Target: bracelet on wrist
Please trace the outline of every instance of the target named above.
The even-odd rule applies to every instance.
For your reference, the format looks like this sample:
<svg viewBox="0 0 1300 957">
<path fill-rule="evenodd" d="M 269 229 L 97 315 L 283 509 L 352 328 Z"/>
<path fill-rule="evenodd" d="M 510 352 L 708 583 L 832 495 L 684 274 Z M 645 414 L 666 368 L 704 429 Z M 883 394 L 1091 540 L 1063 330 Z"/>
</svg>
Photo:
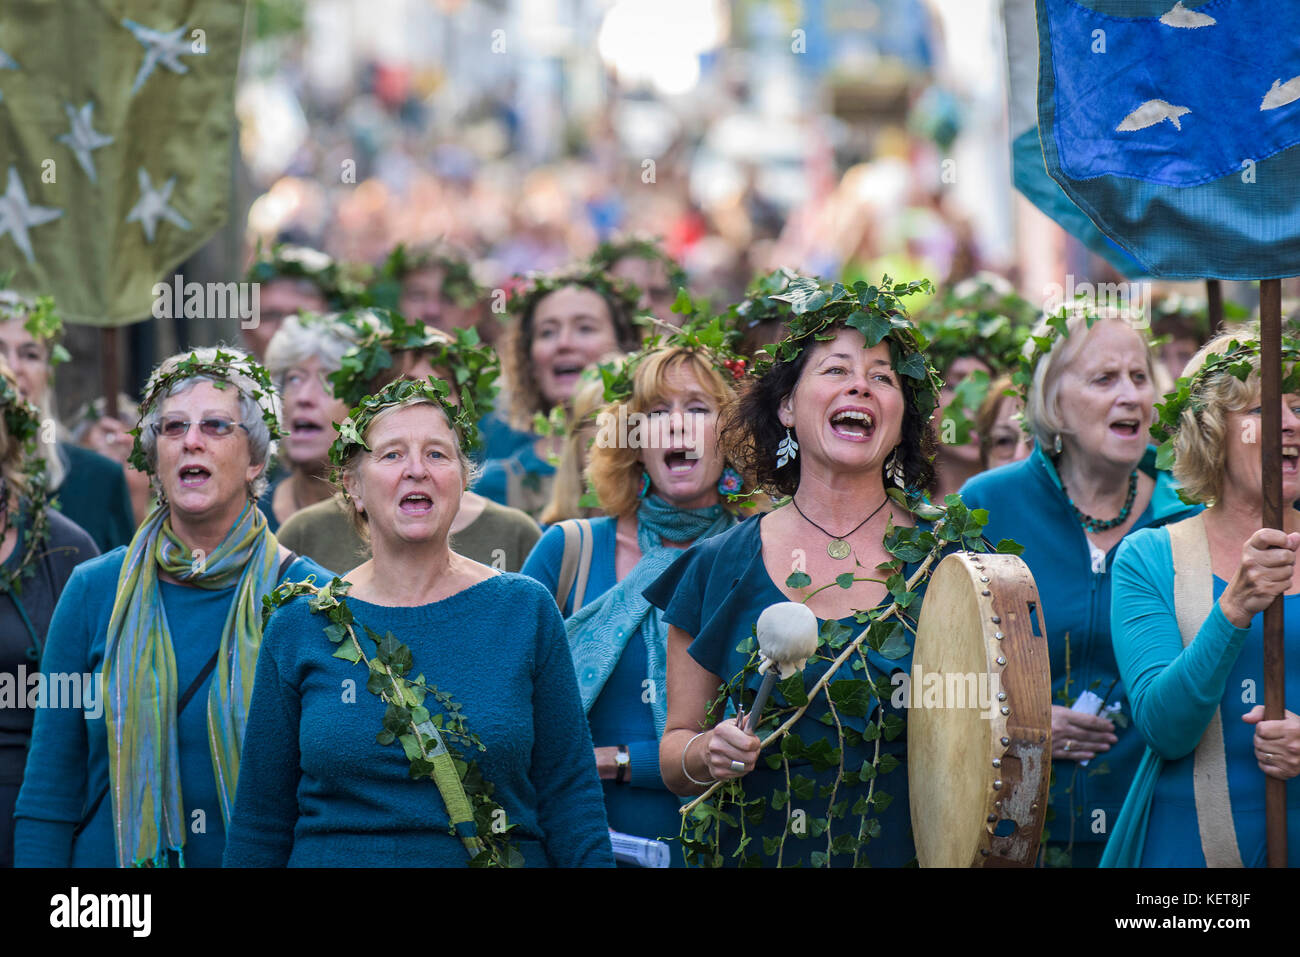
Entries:
<svg viewBox="0 0 1300 957">
<path fill-rule="evenodd" d="M 698 786 L 707 787 L 716 782 L 716 778 L 714 778 L 710 772 L 710 781 L 702 781 L 698 780 L 691 775 L 687 768 L 687 753 L 691 744 L 698 738 L 707 733 L 702 731 L 693 736 L 687 743 L 683 749 L 681 760 L 682 771 L 685 777 L 692 783 Z"/>
</svg>

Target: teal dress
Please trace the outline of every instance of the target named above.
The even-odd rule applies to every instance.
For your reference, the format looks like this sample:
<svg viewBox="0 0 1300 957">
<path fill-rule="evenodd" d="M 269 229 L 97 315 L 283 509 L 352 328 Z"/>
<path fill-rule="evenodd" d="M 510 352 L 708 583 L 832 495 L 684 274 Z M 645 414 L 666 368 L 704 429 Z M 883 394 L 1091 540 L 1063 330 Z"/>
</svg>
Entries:
<svg viewBox="0 0 1300 957">
<path fill-rule="evenodd" d="M 1107 859 L 1140 860 L 1140 867 L 1205 867 L 1193 787 L 1194 752 L 1215 710 L 1220 714 L 1232 817 L 1242 861 L 1248 867 L 1266 867 L 1265 780 L 1254 753 L 1254 725 L 1243 722 L 1240 717 L 1264 701 L 1263 646 L 1263 614 L 1254 615 L 1249 628 L 1235 628 L 1217 605 L 1227 583 L 1214 575 L 1212 611 L 1191 645 L 1184 651 L 1173 602 L 1174 573 L 1167 528 L 1145 530 L 1127 537 L 1118 550 L 1113 572 L 1112 629 L 1116 658 L 1128 689 L 1136 729 L 1161 762 L 1154 787 L 1136 785 L 1129 802 L 1146 801 L 1150 811 L 1145 832 L 1118 832 L 1113 840 L 1127 842 L 1127 847 L 1108 848 Z M 1287 785 L 1289 867 L 1300 866 L 1300 779 L 1291 779 Z M 1300 655 L 1286 655 L 1285 695 L 1291 709 L 1300 698 Z M 1300 594 L 1284 598 L 1287 644 L 1293 646 L 1300 633 Z"/>
<path fill-rule="evenodd" d="M 727 531 L 692 546 L 643 594 L 664 612 L 664 619 L 692 637 L 689 654 L 701 667 L 727 681 L 742 670 L 751 655 L 737 647 L 754 635 L 755 622 L 766 606 L 789 600 L 772 580 L 763 561 L 759 514 Z M 876 793 L 887 792 L 892 800 L 879 816 L 880 834 L 865 845 L 864 856 L 874 866 L 902 867 L 916 858 L 910 822 L 905 732 L 882 742 L 882 767 L 897 762 L 896 767 L 876 780 Z M 773 791 L 785 791 L 785 771 L 767 764 L 768 750 L 744 780 L 747 799 L 766 798 L 763 821 L 747 823 L 746 866 L 775 866 L 777 856 L 772 845 L 786 829 L 786 808 L 773 807 Z M 809 822 L 827 818 L 835 770 L 817 757 L 806 756 L 790 759 L 793 802 Z M 828 753 L 837 743 L 835 728 L 817 719 L 827 710 L 814 704 L 791 729 L 804 746 L 804 753 Z M 868 718 L 839 712 L 846 730 L 843 767 L 853 770 L 872 763 L 876 743 L 862 740 Z M 828 839 L 813 825 L 790 832 L 781 859 L 782 866 L 814 863 L 812 854 L 826 852 Z M 912 636 L 907 635 L 908 653 L 892 660 L 866 650 L 873 678 L 910 674 Z M 905 722 L 906 712 L 891 700 L 880 702 L 871 696 L 865 709 L 874 723 L 877 709 L 883 706 L 887 723 Z M 858 833 L 859 817 L 853 812 L 831 820 L 832 839 Z M 742 837 L 738 828 L 727 828 L 720 847 L 729 865 Z M 830 662 L 811 660 L 804 671 L 804 687 L 811 687 L 827 670 Z M 835 794 L 835 805 L 848 796 L 850 806 L 867 791 L 859 785 Z M 852 866 L 852 849 L 829 857 L 830 866 Z M 851 617 L 839 620 L 856 637 L 864 628 Z M 863 678 L 862 672 L 844 667 L 833 678 Z M 790 706 L 775 689 L 768 708 Z M 750 701 L 762 679 L 756 674 L 746 686 Z M 904 573 L 910 575 L 917 567 L 909 564 Z M 919 615 L 919 601 L 912 608 Z"/>
</svg>

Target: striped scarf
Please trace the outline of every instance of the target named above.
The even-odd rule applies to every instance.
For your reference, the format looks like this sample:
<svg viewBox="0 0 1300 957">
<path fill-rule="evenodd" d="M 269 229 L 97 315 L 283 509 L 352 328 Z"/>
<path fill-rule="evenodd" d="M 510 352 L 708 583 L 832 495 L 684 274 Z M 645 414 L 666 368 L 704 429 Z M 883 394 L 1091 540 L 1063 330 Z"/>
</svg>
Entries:
<svg viewBox="0 0 1300 957">
<path fill-rule="evenodd" d="M 213 590 L 238 586 L 221 634 L 217 665 L 208 696 L 207 719 L 210 750 L 224 820 L 228 825 L 234 801 L 241 746 L 261 638 L 261 601 L 275 586 L 278 544 L 261 512 L 249 503 L 219 546 L 210 554 L 192 553 L 170 528 L 170 506 L 160 505 L 149 514 L 131 542 L 121 570 L 107 635 L 103 667 L 110 778 L 118 866 L 167 866 L 169 850 L 177 852 L 182 867 L 186 831 L 181 791 L 177 714 L 177 673 L 172 638 L 162 601 L 158 575 L 160 569 L 190 586 Z"/>
</svg>

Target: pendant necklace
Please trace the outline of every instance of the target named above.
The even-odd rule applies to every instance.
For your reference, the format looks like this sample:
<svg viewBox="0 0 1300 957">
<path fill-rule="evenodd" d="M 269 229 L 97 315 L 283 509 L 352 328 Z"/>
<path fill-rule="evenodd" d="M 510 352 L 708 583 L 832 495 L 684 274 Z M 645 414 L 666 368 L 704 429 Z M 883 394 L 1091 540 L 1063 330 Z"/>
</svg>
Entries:
<svg viewBox="0 0 1300 957">
<path fill-rule="evenodd" d="M 831 539 L 827 546 L 827 552 L 830 557 L 837 560 L 843 560 L 851 554 L 852 549 L 846 539 L 855 533 L 872 519 L 890 500 L 887 494 L 882 503 L 857 526 L 844 536 L 835 536 L 807 517 L 800 508 L 796 500 L 792 496 L 791 501 L 799 515 L 806 521 Z"/>
</svg>

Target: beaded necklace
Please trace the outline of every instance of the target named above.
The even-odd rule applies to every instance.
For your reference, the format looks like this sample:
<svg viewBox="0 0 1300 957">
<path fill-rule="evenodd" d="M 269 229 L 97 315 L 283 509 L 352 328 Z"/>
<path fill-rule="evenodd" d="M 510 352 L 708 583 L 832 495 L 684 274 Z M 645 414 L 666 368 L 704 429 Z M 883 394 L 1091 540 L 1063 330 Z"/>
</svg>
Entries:
<svg viewBox="0 0 1300 957">
<path fill-rule="evenodd" d="M 1090 532 L 1104 532 L 1119 526 L 1128 518 L 1136 498 L 1138 479 L 1137 469 L 1130 476 L 1127 496 L 1124 506 L 1116 518 L 1109 520 L 1098 519 L 1081 512 L 1066 493 L 1070 507 L 1078 521 Z"/>
</svg>

